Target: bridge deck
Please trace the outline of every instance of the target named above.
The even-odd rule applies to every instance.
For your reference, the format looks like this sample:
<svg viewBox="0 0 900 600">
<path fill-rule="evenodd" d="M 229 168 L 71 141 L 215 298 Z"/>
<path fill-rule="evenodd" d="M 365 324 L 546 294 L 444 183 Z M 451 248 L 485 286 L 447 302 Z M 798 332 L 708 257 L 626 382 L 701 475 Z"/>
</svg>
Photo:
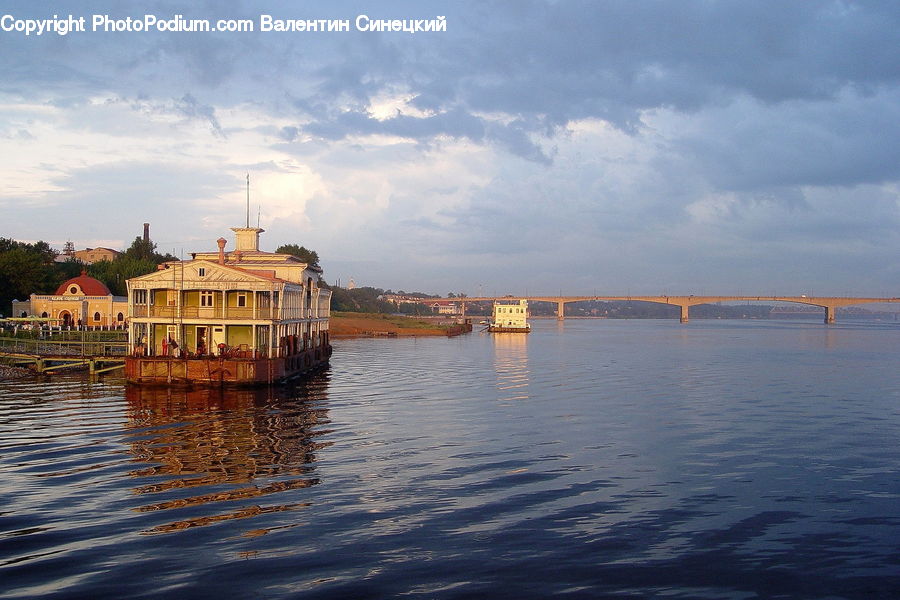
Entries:
<svg viewBox="0 0 900 600">
<path fill-rule="evenodd" d="M 530 302 L 546 302 L 558 304 L 557 318 L 564 319 L 564 305 L 568 303 L 590 301 L 638 301 L 679 306 L 681 310 L 681 322 L 689 322 L 689 307 L 701 304 L 709 304 L 721 302 L 781 302 L 811 305 L 825 309 L 825 323 L 835 323 L 836 308 L 875 303 L 900 303 L 900 297 L 853 297 L 797 296 L 749 296 L 741 295 L 697 296 L 693 295 L 621 296 L 527 296 L 493 296 L 454 298 L 433 298 L 421 299 L 424 303 L 437 300 L 460 302 L 464 305 L 468 302 L 493 301 L 508 299 L 512 297 L 524 299 Z"/>
</svg>

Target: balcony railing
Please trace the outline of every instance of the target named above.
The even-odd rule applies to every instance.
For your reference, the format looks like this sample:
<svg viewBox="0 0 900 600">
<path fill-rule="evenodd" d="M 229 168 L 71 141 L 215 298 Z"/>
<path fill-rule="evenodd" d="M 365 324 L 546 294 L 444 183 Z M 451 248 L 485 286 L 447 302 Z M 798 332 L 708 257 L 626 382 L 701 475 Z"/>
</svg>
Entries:
<svg viewBox="0 0 900 600">
<path fill-rule="evenodd" d="M 181 313 L 183 318 L 220 318 L 221 310 L 215 307 L 206 307 L 184 306 Z"/>
<path fill-rule="evenodd" d="M 183 306 L 179 316 L 178 307 L 170 306 L 152 306 L 148 307 L 140 305 L 134 305 L 133 317 L 170 318 L 180 318 L 233 319 L 251 319 L 255 318 L 268 319 L 272 313 L 277 317 L 277 309 L 271 313 L 268 307 L 259 309 L 258 313 L 254 316 L 254 309 L 249 307 L 227 307 L 223 318 L 221 307 L 207 307 Z"/>
</svg>

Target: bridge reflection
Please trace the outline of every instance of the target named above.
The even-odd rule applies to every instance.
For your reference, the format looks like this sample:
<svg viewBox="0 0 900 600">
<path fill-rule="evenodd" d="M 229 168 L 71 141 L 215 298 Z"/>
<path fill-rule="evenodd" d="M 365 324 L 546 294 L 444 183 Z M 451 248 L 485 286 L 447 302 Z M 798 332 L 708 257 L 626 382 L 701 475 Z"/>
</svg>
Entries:
<svg viewBox="0 0 900 600">
<path fill-rule="evenodd" d="M 319 482 L 313 475 L 317 452 L 331 444 L 320 439 L 327 432 L 327 381 L 324 377 L 311 380 L 305 387 L 226 390 L 219 388 L 185 390 L 128 386 L 126 392 L 130 449 L 135 461 L 145 465 L 131 471 L 128 475 L 146 482 L 132 488 L 136 494 L 147 496 L 151 503 L 135 508 L 139 512 L 173 511 L 173 519 L 153 526 L 147 533 L 164 533 L 267 513 L 287 511 L 302 507 L 303 503 L 281 501 L 263 505 L 258 504 L 285 492 L 315 485 Z"/>
</svg>

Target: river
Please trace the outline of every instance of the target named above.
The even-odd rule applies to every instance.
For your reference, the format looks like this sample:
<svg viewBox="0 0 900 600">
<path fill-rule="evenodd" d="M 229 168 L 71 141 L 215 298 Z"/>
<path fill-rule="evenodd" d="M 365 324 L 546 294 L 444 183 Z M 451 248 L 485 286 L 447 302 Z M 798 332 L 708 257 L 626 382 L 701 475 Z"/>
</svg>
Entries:
<svg viewBox="0 0 900 600">
<path fill-rule="evenodd" d="M 896 323 L 768 321 L 569 320 L 535 322 L 531 335 L 474 333 L 455 338 L 337 339 L 330 369 L 293 388 L 231 392 L 146 390 L 128 387 L 112 376 L 93 383 L 80 373 L 0 382 L 0 598 L 735 598 L 890 598 L 900 591 L 900 328 Z"/>
</svg>

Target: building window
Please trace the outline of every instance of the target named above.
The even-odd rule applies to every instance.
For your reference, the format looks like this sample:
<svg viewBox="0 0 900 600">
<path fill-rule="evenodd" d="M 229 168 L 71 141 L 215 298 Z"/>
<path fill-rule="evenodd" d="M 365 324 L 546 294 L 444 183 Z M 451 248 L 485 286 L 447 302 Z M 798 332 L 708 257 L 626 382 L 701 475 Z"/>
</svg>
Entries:
<svg viewBox="0 0 900 600">
<path fill-rule="evenodd" d="M 117 315 L 117 321 L 119 322 L 123 322 L 124 320 L 124 316 L 122 312 L 119 312 Z"/>
<path fill-rule="evenodd" d="M 211 291 L 200 291 L 200 307 L 214 307 L 214 293 Z"/>
<path fill-rule="evenodd" d="M 247 305 L 247 295 L 242 293 L 237 295 L 237 306 L 240 307 L 246 307 Z"/>
<path fill-rule="evenodd" d="M 75 286 L 71 286 L 69 290 L 70 294 L 74 295 L 78 294 L 78 288 Z"/>
<path fill-rule="evenodd" d="M 48 313 L 46 312 L 42 312 L 41 317 L 42 318 L 48 318 Z"/>
<path fill-rule="evenodd" d="M 141 289 L 137 289 L 139 290 L 134 290 L 133 299 L 134 297 L 134 304 L 138 304 L 143 305 L 147 304 L 147 290 Z"/>
<path fill-rule="evenodd" d="M 200 277 L 205 277 L 206 273 L 206 271 L 205 267 L 200 267 L 198 270 L 198 272 Z"/>
<path fill-rule="evenodd" d="M 93 320 L 96 322 L 100 322 L 101 320 L 101 315 L 99 312 L 95 312 L 93 316 Z"/>
</svg>

